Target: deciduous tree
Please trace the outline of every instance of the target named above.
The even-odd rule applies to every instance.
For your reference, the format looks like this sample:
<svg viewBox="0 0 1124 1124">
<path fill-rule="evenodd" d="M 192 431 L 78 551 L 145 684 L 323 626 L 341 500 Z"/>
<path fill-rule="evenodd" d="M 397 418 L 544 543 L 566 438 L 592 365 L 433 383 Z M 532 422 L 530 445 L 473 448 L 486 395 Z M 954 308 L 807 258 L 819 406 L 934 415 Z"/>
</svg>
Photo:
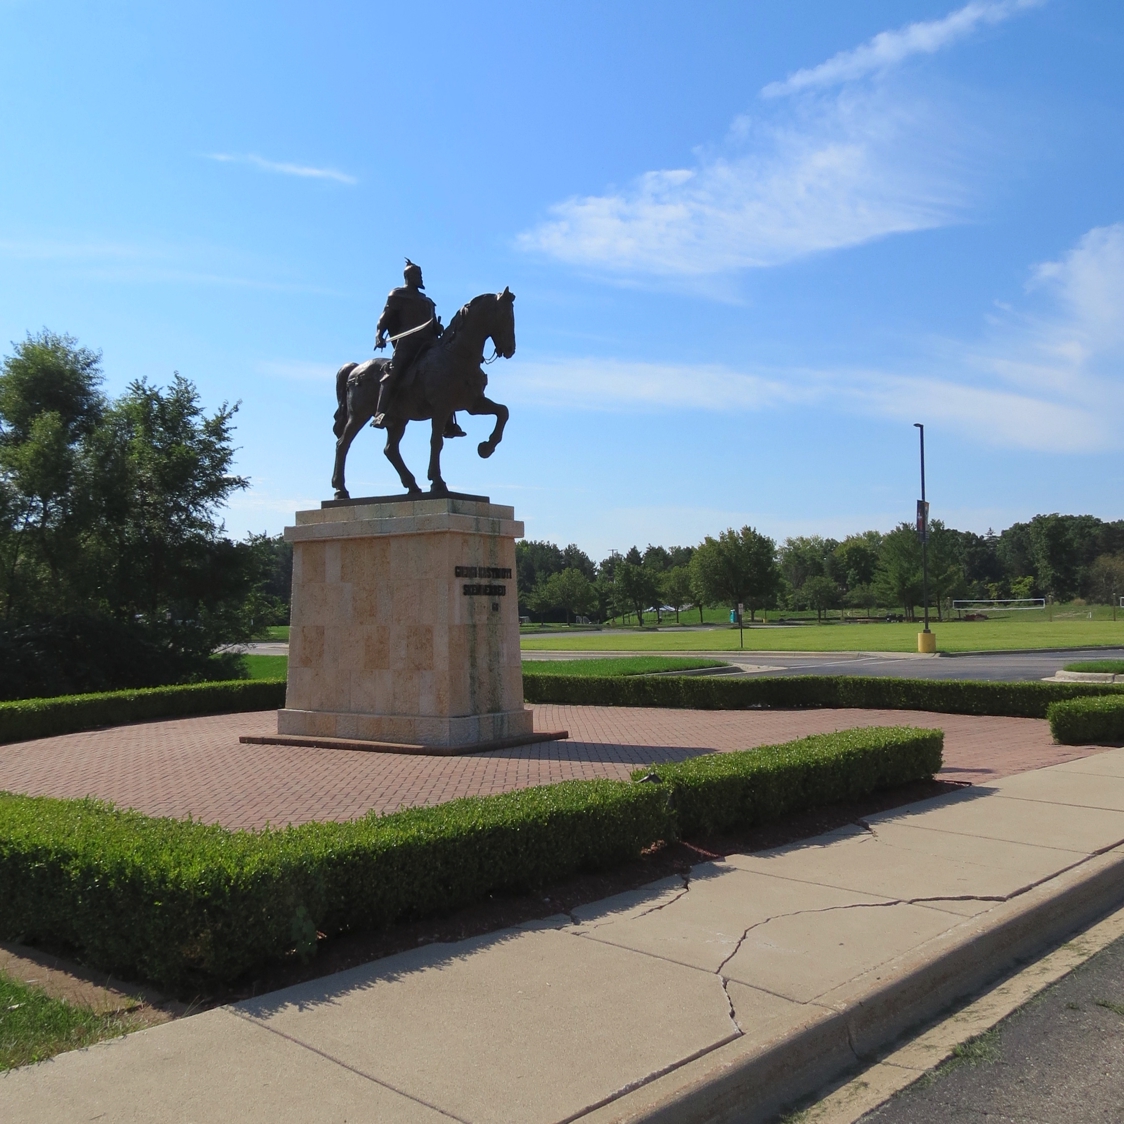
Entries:
<svg viewBox="0 0 1124 1124">
<path fill-rule="evenodd" d="M 691 563 L 692 577 L 708 602 L 726 603 L 733 607 L 742 602 L 750 607 L 752 620 L 756 609 L 767 606 L 774 595 L 779 581 L 775 542 L 747 525 L 739 531 L 728 529 L 716 538 L 707 536 L 696 550 Z"/>
</svg>

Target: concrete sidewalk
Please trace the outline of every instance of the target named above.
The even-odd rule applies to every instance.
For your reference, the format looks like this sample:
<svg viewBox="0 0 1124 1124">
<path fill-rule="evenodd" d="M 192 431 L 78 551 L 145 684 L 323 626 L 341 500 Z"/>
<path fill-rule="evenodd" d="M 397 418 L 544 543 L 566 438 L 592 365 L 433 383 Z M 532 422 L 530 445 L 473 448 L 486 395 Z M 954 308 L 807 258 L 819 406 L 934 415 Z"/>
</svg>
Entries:
<svg viewBox="0 0 1124 1124">
<path fill-rule="evenodd" d="M 230 1007 L 220 1008 L 0 1077 L 0 1117 L 8 1124 L 73 1121 L 279 1121 L 492 1122 L 763 1120 L 934 1013 L 1124 900 L 1124 750 L 1112 750 L 895 810 L 802 844 L 700 865 L 687 880 L 675 878 L 534 924 L 454 944 L 432 945 Z"/>
</svg>

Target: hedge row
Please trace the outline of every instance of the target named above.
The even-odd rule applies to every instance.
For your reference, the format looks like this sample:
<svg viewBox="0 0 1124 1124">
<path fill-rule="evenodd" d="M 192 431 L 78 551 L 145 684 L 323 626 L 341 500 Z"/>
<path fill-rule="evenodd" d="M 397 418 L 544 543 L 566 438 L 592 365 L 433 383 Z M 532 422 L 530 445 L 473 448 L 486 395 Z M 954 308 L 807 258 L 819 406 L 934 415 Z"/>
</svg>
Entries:
<svg viewBox="0 0 1124 1124">
<path fill-rule="evenodd" d="M 1054 703 L 1049 707 L 1048 716 L 1052 733 L 1056 741 L 1062 744 L 1080 745 L 1089 744 L 1124 743 L 1124 697 L 1089 697 Z"/>
<path fill-rule="evenodd" d="M 930 775 L 940 766 L 940 732 L 866 729 L 738 754 L 710 755 L 679 766 L 659 766 L 660 784 L 603 780 L 575 781 L 340 823 L 314 823 L 278 830 L 236 832 L 195 822 L 151 818 L 100 803 L 0 794 L 0 938 L 63 941 L 79 950 L 88 963 L 129 978 L 141 977 L 184 994 L 227 983 L 288 952 L 313 953 L 317 934 L 378 929 L 404 918 L 454 909 L 498 891 L 537 887 L 581 869 L 602 867 L 636 856 L 651 843 L 711 828 L 744 825 Z"/>
<path fill-rule="evenodd" d="M 836 708 L 903 709 L 933 712 L 1044 718 L 1051 702 L 1085 696 L 1124 693 L 1124 687 L 1100 684 L 910 679 L 850 676 L 722 677 L 653 677 L 606 678 L 537 675 L 524 677 L 524 695 L 527 702 L 677 708 L 720 709 L 829 707 Z"/>
<path fill-rule="evenodd" d="M 875 728 L 845 730 L 754 750 L 709 755 L 659 767 L 646 774 L 668 784 L 681 835 L 689 838 L 709 833 L 745 829 L 797 811 L 860 798 L 876 791 L 931 777 L 942 767 L 943 731 L 905 727 Z M 632 776 L 639 780 L 647 771 L 638 769 Z"/>
<path fill-rule="evenodd" d="M 163 718 L 283 708 L 286 684 L 284 680 L 235 680 L 68 696 L 0 702 L 0 743 L 4 743 L 65 734 L 111 725 Z"/>
</svg>

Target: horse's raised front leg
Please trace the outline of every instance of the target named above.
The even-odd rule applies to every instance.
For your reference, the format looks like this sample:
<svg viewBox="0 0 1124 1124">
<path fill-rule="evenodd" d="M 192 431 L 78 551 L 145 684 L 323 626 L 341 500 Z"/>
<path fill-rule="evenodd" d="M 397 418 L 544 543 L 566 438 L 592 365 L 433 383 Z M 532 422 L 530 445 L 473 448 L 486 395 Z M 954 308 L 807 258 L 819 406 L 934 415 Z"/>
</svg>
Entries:
<svg viewBox="0 0 1124 1124">
<path fill-rule="evenodd" d="M 448 487 L 441 475 L 440 466 L 440 457 L 443 445 L 443 432 L 451 414 L 442 412 L 434 416 L 432 420 L 431 445 L 431 453 L 428 472 L 428 478 L 431 482 L 430 494 L 437 495 L 448 495 Z"/>
<path fill-rule="evenodd" d="M 467 409 L 469 414 L 474 415 L 493 414 L 496 418 L 496 424 L 488 440 L 478 445 L 478 453 L 481 458 L 489 458 L 502 439 L 503 432 L 509 417 L 509 409 L 504 405 L 493 401 L 482 394 L 479 399 Z"/>
<path fill-rule="evenodd" d="M 335 499 L 346 499 L 350 498 L 345 485 L 345 464 L 348 451 L 355 437 L 363 426 L 366 420 L 350 413 L 341 434 L 337 441 L 333 474 L 331 482 Z"/>
<path fill-rule="evenodd" d="M 405 464 L 401 456 L 399 446 L 407 424 L 406 419 L 388 419 L 386 424 L 387 440 L 384 450 L 384 454 L 399 474 L 400 479 L 409 494 L 422 494 L 415 478 Z"/>
</svg>

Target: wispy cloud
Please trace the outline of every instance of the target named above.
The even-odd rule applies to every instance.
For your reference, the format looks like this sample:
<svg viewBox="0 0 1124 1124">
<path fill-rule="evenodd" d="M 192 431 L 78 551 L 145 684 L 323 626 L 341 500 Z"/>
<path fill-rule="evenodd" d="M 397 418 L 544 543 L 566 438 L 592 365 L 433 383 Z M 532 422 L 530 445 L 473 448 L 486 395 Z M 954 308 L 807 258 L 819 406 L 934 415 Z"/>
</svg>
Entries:
<svg viewBox="0 0 1124 1124">
<path fill-rule="evenodd" d="M 95 239 L 69 240 L 54 238 L 0 239 L 0 259 L 39 263 L 62 274 L 108 283 L 139 284 L 157 283 L 253 289 L 278 292 L 298 292 L 337 296 L 351 296 L 338 289 L 278 279 L 279 268 L 275 262 L 251 261 L 220 246 L 181 244 L 134 244 Z M 256 277 L 246 270 L 271 273 L 268 278 Z"/>
<path fill-rule="evenodd" d="M 589 408 L 615 410 L 625 407 L 637 408 L 714 410 L 741 409 L 750 410 L 811 400 L 815 393 L 807 386 L 800 386 L 763 374 L 739 372 L 721 365 L 676 365 L 612 359 L 575 358 L 566 360 L 549 358 L 522 364 L 515 396 L 540 403 L 558 404 L 580 402 Z"/>
<path fill-rule="evenodd" d="M 723 365 L 691 366 L 585 358 L 531 361 L 521 367 L 517 397 L 548 405 L 581 403 L 585 408 L 713 411 L 774 409 L 797 405 L 907 421 L 926 420 L 990 445 L 1072 455 L 1121 447 L 1124 437 L 1116 420 L 1124 408 L 1124 323 L 1118 311 L 1124 307 L 1124 223 L 1091 230 L 1057 260 L 1033 267 L 1028 284 L 1028 299 L 1045 298 L 1044 310 L 1005 311 L 990 320 L 980 340 L 947 342 L 928 360 L 905 370 L 848 367 L 738 370 Z"/>
<path fill-rule="evenodd" d="M 937 167 L 927 152 L 907 152 L 903 142 L 920 131 L 920 115 L 863 99 L 834 104 L 795 122 L 757 124 L 747 119 L 736 121 L 730 148 L 751 151 L 702 157 L 694 167 L 645 173 L 625 189 L 605 195 L 569 199 L 550 208 L 550 219 L 518 237 L 520 247 L 575 265 L 624 274 L 688 278 L 777 265 L 813 253 L 856 245 L 887 235 L 930 228 L 952 221 L 967 197 L 948 170 Z M 934 121 L 930 135 L 943 131 Z"/>
<path fill-rule="evenodd" d="M 840 52 L 817 66 L 796 71 L 783 81 L 768 84 L 761 92 L 764 97 L 771 98 L 813 88 L 831 86 L 883 72 L 917 54 L 932 54 L 968 36 L 981 26 L 998 24 L 1027 9 L 1041 6 L 1046 0 L 976 0 L 940 19 L 916 22 L 899 29 L 882 32 L 857 48 Z"/>
<path fill-rule="evenodd" d="M 721 145 L 699 150 L 688 166 L 645 172 L 624 187 L 600 194 L 571 197 L 550 207 L 545 221 L 518 236 L 519 247 L 575 266 L 630 280 L 661 279 L 697 284 L 700 278 L 777 265 L 811 254 L 859 245 L 886 236 L 932 228 L 962 219 L 972 199 L 968 133 L 948 106 L 913 95 L 909 89 L 853 82 L 874 72 L 883 73 L 912 54 L 948 46 L 985 23 L 997 23 L 1040 0 L 974 2 L 940 20 L 882 33 L 870 42 L 767 88 L 755 111 L 737 118 Z M 778 99 L 775 94 L 800 92 L 803 97 Z"/>
<path fill-rule="evenodd" d="M 296 177 L 328 180 L 352 186 L 358 183 L 357 177 L 334 169 L 268 160 L 256 154 L 204 153 L 206 159 L 226 163 L 246 164 L 266 172 Z"/>
</svg>

